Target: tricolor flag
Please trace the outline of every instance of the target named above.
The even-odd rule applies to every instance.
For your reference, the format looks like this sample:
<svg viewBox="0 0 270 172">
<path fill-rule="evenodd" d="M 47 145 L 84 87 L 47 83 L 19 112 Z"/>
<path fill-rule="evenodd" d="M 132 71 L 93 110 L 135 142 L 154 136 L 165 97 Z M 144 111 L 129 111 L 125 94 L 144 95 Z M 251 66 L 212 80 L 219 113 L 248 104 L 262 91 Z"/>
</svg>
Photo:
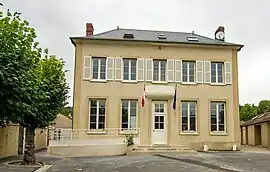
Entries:
<svg viewBox="0 0 270 172">
<path fill-rule="evenodd" d="M 177 109 L 176 108 L 176 96 L 177 92 L 176 89 L 177 91 L 177 86 L 175 86 L 175 90 L 173 104 L 173 110 Z"/>
<path fill-rule="evenodd" d="M 144 107 L 145 103 L 145 86 L 144 89 L 142 99 L 142 109 Z"/>
</svg>

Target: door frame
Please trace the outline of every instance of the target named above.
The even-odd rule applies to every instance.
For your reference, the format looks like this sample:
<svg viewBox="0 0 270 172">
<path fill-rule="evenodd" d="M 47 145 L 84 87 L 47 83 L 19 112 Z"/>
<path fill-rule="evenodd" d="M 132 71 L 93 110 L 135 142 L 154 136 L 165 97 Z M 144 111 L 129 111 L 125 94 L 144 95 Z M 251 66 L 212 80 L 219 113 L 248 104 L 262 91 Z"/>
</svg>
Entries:
<svg viewBox="0 0 270 172">
<path fill-rule="evenodd" d="M 154 105 L 156 103 L 163 103 L 164 105 L 164 133 L 165 137 L 164 141 L 164 145 L 168 145 L 168 120 L 167 122 L 168 118 L 168 101 L 164 100 L 153 100 L 151 104 L 151 146 L 157 145 L 159 144 L 155 144 L 153 139 L 154 125 L 154 112 L 155 114 Z"/>
</svg>

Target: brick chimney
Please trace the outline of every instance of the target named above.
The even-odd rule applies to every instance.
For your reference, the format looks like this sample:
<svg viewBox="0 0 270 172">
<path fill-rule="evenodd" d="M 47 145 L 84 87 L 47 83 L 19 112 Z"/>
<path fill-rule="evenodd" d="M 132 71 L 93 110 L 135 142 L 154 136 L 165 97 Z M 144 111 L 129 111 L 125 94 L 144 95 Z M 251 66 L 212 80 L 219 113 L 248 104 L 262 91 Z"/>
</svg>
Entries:
<svg viewBox="0 0 270 172">
<path fill-rule="evenodd" d="M 94 29 L 92 23 L 86 23 L 86 36 L 92 36 L 94 32 Z"/>
</svg>

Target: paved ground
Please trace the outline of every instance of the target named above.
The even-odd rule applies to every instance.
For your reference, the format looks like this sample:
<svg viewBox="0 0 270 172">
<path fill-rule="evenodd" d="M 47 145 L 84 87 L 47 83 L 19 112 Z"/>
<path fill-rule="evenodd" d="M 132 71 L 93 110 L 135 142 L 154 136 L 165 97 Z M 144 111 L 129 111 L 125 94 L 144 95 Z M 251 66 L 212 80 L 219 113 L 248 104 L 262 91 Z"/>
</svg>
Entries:
<svg viewBox="0 0 270 172">
<path fill-rule="evenodd" d="M 243 152 L 231 153 L 233 152 L 215 153 L 202 153 L 198 152 L 192 153 L 170 153 L 148 154 L 128 156 L 102 157 L 92 157 L 64 158 L 48 156 L 44 153 L 39 153 L 36 158 L 43 161 L 47 164 L 51 164 L 54 165 L 46 172 L 127 172 L 162 172 L 166 171 L 175 172 L 215 172 L 219 171 L 236 172 L 268 172 L 270 168 L 270 151 L 266 149 L 254 149 L 244 148 Z M 36 169 L 29 169 L 7 168 L 1 164 L 6 160 L 2 160 L 0 166 L 0 172 L 16 172 L 20 171 L 25 172 L 29 172 Z"/>
</svg>

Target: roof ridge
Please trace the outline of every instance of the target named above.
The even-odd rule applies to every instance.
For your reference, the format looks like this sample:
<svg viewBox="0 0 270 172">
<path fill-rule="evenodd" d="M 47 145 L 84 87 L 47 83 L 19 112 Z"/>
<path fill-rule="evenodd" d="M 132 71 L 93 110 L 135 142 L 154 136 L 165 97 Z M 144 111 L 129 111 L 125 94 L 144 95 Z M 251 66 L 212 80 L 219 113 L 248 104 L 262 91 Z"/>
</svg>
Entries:
<svg viewBox="0 0 270 172">
<path fill-rule="evenodd" d="M 108 33 L 119 29 L 113 29 L 111 30 L 110 30 L 96 34 L 92 35 L 94 36 L 98 36 L 99 35 Z"/>
<path fill-rule="evenodd" d="M 161 30 L 156 30 L 142 29 L 137 29 L 123 28 L 119 28 L 120 31 L 121 29 L 124 30 L 130 30 L 139 31 L 143 31 L 158 32 L 164 32 L 177 33 L 192 34 L 191 32 L 181 32 L 164 30 L 163 31 Z"/>
</svg>

